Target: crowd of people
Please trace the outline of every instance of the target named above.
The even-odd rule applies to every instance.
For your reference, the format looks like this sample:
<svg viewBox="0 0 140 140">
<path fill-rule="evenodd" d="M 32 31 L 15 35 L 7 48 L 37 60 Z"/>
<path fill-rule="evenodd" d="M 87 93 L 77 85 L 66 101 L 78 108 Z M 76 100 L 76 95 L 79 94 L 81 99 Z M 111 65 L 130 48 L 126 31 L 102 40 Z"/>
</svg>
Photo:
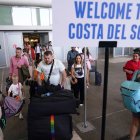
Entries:
<svg viewBox="0 0 140 140">
<path fill-rule="evenodd" d="M 67 69 L 65 66 L 61 61 L 55 58 L 54 59 L 54 54 L 51 43 L 50 41 L 48 47 L 42 46 L 44 47 L 41 47 L 38 42 L 35 48 L 31 47 L 30 43 L 26 43 L 23 50 L 21 48 L 17 47 L 15 52 L 15 56 L 11 57 L 10 61 L 9 74 L 9 79 L 13 80 L 8 90 L 7 96 L 11 96 L 17 100 L 24 100 L 26 96 L 24 90 L 24 83 L 27 79 L 29 80 L 30 79 L 36 81 L 40 85 L 42 85 L 42 82 L 47 80 L 49 78 L 51 84 L 56 85 L 54 86 L 60 85 L 62 89 L 63 88 L 67 86 L 65 86 L 68 78 L 69 82 L 68 89 L 72 90 L 74 94 L 75 98 L 79 99 L 80 101 L 80 106 L 83 106 L 84 102 L 84 87 L 84 78 L 87 78 L 86 79 L 86 83 L 88 88 L 90 85 L 90 76 L 91 65 L 94 60 L 87 47 L 82 48 L 71 47 L 71 49 L 67 54 Z M 135 71 L 140 69 L 140 50 L 136 49 L 135 49 L 133 53 L 133 57 L 132 60 L 127 61 L 123 67 L 123 71 L 127 74 L 126 75 L 127 80 L 132 80 L 133 75 Z M 136 135 L 140 124 L 140 113 L 132 113 L 132 121 L 130 129 L 130 140 L 135 140 Z M 22 109 L 18 114 L 14 115 L 19 117 L 19 119 L 23 119 Z M 2 110 L 0 107 L 0 116 L 2 116 Z M 3 136 L 2 131 L 0 131 L 2 139 L 3 140 Z M 84 66 L 84 62 L 86 62 L 86 67 L 85 69 Z M 86 68 L 86 77 L 85 76 L 85 70 Z M 86 52 L 86 58 L 85 55 L 85 50 Z M 50 76 L 50 72 L 51 70 L 51 74 Z"/>
<path fill-rule="evenodd" d="M 10 96 L 18 100 L 24 101 L 27 93 L 24 92 L 24 83 L 28 80 L 32 80 L 37 81 L 38 85 L 42 85 L 42 81 L 46 81 L 46 83 L 49 76 L 50 83 L 56 86 L 59 85 L 63 88 L 66 87 L 66 79 L 70 80 L 69 81 L 69 87 L 71 87 L 67 89 L 73 90 L 75 98 L 76 98 L 80 100 L 80 106 L 83 106 L 84 102 L 84 72 L 84 58 L 85 60 L 84 55 L 85 48 L 82 49 L 78 47 L 71 47 L 71 49 L 67 54 L 67 59 L 68 67 L 66 68 L 62 62 L 54 57 L 54 53 L 52 47 L 51 42 L 50 40 L 47 47 L 44 47 L 46 46 L 41 47 L 38 42 L 34 49 L 31 46 L 29 42 L 25 43 L 23 50 L 19 47 L 17 47 L 15 51 L 15 55 L 11 57 L 10 61 L 9 74 L 9 78 L 12 82 L 7 92 L 7 96 Z M 88 87 L 89 85 L 89 71 L 91 68 L 91 63 L 94 61 L 87 47 L 86 48 L 86 66 L 87 72 L 86 76 L 87 80 L 86 79 Z M 19 117 L 20 120 L 24 119 L 24 116 L 21 110 L 18 114 L 14 115 Z M 51 72 L 51 77 L 50 74 L 50 70 Z"/>
</svg>

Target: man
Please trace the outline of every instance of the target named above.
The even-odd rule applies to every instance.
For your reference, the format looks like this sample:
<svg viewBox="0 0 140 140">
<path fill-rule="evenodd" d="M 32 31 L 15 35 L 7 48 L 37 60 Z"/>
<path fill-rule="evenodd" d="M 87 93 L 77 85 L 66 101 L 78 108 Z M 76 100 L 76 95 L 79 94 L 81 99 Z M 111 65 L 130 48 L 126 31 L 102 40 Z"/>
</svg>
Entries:
<svg viewBox="0 0 140 140">
<path fill-rule="evenodd" d="M 71 47 L 71 49 L 68 53 L 67 55 L 68 69 L 69 73 L 71 70 L 71 68 L 74 63 L 74 60 L 76 56 L 78 53 L 76 50 L 76 47 Z"/>
<path fill-rule="evenodd" d="M 43 73 L 45 78 L 45 81 L 47 81 L 53 61 L 54 61 L 54 62 L 50 78 L 50 84 L 56 85 L 61 84 L 61 86 L 64 86 L 65 81 L 66 77 L 65 67 L 61 61 L 56 59 L 54 59 L 53 54 L 51 51 L 46 51 L 44 54 L 44 60 L 42 60 L 39 64 L 37 68 L 38 73 L 39 71 L 38 78 L 38 82 L 40 86 L 42 83 L 41 79 L 40 78 L 41 73 Z"/>
<path fill-rule="evenodd" d="M 36 59 L 36 61 L 39 61 L 41 54 L 41 48 L 39 43 L 37 43 L 37 45 L 35 47 Z"/>
<path fill-rule="evenodd" d="M 12 57 L 11 57 L 10 61 L 10 65 L 9 76 L 11 80 L 13 74 L 17 75 L 18 77 L 18 70 L 22 67 L 20 66 L 24 65 L 28 67 L 29 66 L 28 62 L 22 55 L 22 49 L 18 47 L 17 49 L 16 47 L 16 55 Z M 20 83 L 20 78 L 19 81 Z"/>
</svg>

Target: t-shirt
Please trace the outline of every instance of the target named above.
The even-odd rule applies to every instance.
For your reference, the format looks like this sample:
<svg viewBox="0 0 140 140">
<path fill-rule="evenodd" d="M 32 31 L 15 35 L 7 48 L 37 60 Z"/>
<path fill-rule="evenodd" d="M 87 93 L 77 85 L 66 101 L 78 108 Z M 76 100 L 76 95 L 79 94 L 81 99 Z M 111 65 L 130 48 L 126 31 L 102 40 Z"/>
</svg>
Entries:
<svg viewBox="0 0 140 140">
<path fill-rule="evenodd" d="M 86 54 L 86 61 L 87 67 L 90 71 L 91 69 L 91 62 L 89 61 L 93 61 L 93 57 L 91 55 L 87 56 Z M 82 57 L 84 63 L 84 54 L 81 55 Z"/>
<path fill-rule="evenodd" d="M 78 78 L 83 78 L 84 76 L 84 70 L 82 65 L 80 64 L 76 64 L 78 65 L 73 64 L 72 67 L 73 68 L 74 68 L 75 77 Z"/>
<path fill-rule="evenodd" d="M 140 69 L 140 61 L 136 62 L 136 61 L 131 60 L 127 62 L 123 68 L 129 70 L 133 71 L 133 73 L 132 74 L 126 73 L 127 80 L 131 80 L 134 72 L 135 72 L 135 71 Z"/>
<path fill-rule="evenodd" d="M 52 71 L 50 78 L 50 83 L 56 85 L 60 84 L 61 76 L 61 71 L 62 73 L 65 69 L 65 66 L 64 65 L 60 60 L 54 59 L 54 63 Z M 45 81 L 47 81 L 49 73 L 50 73 L 51 66 L 52 64 L 47 65 L 44 61 L 44 60 L 40 62 L 37 68 L 37 71 L 41 73 L 43 72 L 45 76 Z"/>
<path fill-rule="evenodd" d="M 12 84 L 9 88 L 8 92 L 12 92 L 12 95 L 15 96 L 19 95 L 21 98 L 22 94 L 21 90 L 22 86 L 21 83 L 16 83 L 18 84 Z"/>
</svg>

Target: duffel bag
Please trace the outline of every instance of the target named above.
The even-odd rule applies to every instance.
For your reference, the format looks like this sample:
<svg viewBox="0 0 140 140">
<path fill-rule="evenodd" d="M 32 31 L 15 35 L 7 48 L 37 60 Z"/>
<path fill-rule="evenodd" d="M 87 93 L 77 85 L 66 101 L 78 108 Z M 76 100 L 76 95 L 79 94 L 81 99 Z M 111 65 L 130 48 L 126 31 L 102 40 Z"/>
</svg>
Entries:
<svg viewBox="0 0 140 140">
<path fill-rule="evenodd" d="M 63 114 L 73 114 L 77 113 L 76 108 L 76 100 L 73 94 L 70 90 L 62 89 L 64 90 L 60 90 L 53 93 L 48 92 L 42 96 L 40 97 L 32 97 L 30 101 L 30 103 L 28 107 L 28 115 L 33 116 L 47 116 L 52 114 L 56 115 Z"/>
</svg>

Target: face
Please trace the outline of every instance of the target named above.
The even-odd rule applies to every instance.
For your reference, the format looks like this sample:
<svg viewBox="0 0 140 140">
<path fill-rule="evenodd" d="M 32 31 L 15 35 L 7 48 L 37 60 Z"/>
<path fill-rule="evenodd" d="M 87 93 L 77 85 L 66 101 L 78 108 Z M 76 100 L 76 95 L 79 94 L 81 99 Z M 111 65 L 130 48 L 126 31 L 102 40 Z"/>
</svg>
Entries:
<svg viewBox="0 0 140 140">
<path fill-rule="evenodd" d="M 133 54 L 133 60 L 135 61 L 139 61 L 140 57 L 138 54 Z"/>
<path fill-rule="evenodd" d="M 51 55 L 47 55 L 49 56 L 44 55 L 44 60 L 46 64 L 50 64 L 53 60 L 53 56 Z"/>
<path fill-rule="evenodd" d="M 76 49 L 76 47 L 72 47 L 72 50 L 75 51 Z"/>
<path fill-rule="evenodd" d="M 78 56 L 76 57 L 76 61 L 79 65 L 80 64 L 82 60 L 80 56 Z"/>
<path fill-rule="evenodd" d="M 20 50 L 16 50 L 16 57 L 21 57 L 21 55 L 22 51 Z"/>
<path fill-rule="evenodd" d="M 12 79 L 12 80 L 14 84 L 18 83 L 18 77 L 17 76 L 13 76 Z"/>
</svg>

